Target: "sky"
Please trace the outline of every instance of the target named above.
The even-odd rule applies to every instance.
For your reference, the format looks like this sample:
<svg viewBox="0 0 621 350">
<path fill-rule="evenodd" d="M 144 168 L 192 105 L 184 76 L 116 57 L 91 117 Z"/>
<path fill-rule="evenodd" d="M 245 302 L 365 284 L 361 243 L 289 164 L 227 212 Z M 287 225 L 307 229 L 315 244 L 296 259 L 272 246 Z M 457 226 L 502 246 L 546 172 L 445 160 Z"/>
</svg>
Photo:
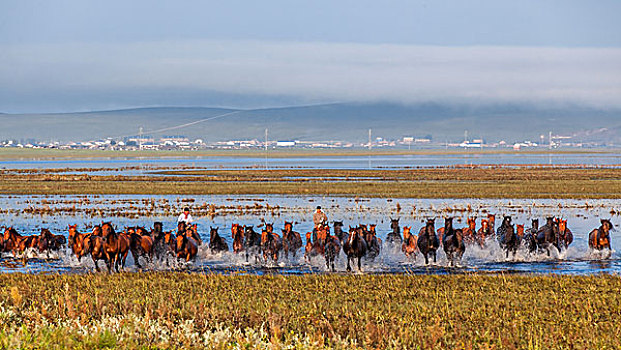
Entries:
<svg viewBox="0 0 621 350">
<path fill-rule="evenodd" d="M 386 102 L 408 104 L 430 101 L 468 103 L 520 103 L 584 105 L 608 109 L 621 107 L 621 1 L 474 0 L 394 1 L 298 1 L 294 0 L 266 1 L 120 1 L 60 0 L 56 1 L 4 0 L 0 2 L 0 112 L 14 113 L 83 111 L 148 106 L 212 106 L 249 108 L 334 102 Z"/>
</svg>

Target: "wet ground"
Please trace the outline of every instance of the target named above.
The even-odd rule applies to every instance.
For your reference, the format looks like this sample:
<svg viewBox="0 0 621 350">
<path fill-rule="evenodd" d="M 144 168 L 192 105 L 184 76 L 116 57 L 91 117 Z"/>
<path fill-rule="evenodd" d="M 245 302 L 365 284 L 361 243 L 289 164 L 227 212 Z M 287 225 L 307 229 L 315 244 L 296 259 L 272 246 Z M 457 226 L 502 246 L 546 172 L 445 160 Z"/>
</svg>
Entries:
<svg viewBox="0 0 621 350">
<path fill-rule="evenodd" d="M 209 226 L 219 227 L 220 233 L 231 245 L 230 224 L 254 225 L 260 230 L 264 222 L 274 223 L 276 233 L 283 225 L 285 220 L 294 222 L 294 229 L 303 235 L 312 228 L 311 216 L 315 206 L 321 205 L 331 220 L 344 221 L 345 225 L 377 224 L 378 236 L 383 239 L 390 228 L 390 218 L 400 218 L 400 224 L 410 226 L 415 233 L 423 226 L 422 221 L 432 217 L 436 217 L 436 229 L 443 225 L 443 217 L 454 216 L 456 227 L 464 227 L 467 217 L 477 217 L 477 226 L 488 213 L 496 214 L 497 227 L 504 215 L 512 215 L 514 224 L 524 224 L 528 229 L 531 218 L 539 218 L 542 225 L 546 216 L 559 216 L 568 220 L 568 226 L 574 233 L 574 242 L 567 251 L 560 253 L 554 251 L 550 257 L 545 254 L 530 255 L 523 249 L 514 257 L 507 258 L 495 242 L 487 248 L 468 247 L 459 267 L 448 267 L 444 252 L 439 251 L 437 262 L 426 267 L 421 256 L 414 260 L 406 258 L 399 249 L 385 246 L 381 254 L 373 261 L 363 261 L 363 273 L 427 273 L 436 274 L 482 272 L 581 274 L 621 273 L 621 256 L 618 252 L 621 245 L 618 230 L 611 235 L 613 251 L 609 258 L 589 251 L 586 238 L 589 231 L 599 226 L 600 217 L 610 219 L 617 225 L 620 221 L 621 204 L 614 200 L 484 200 L 474 199 L 444 200 L 422 199 L 359 199 L 336 197 L 292 196 L 110 196 L 84 196 L 0 196 L 0 225 L 13 226 L 22 234 L 38 234 L 41 228 L 48 228 L 54 233 L 67 235 L 68 224 L 77 224 L 80 231 L 87 231 L 94 225 L 104 220 L 113 222 L 117 229 L 138 225 L 149 227 L 156 221 L 162 221 L 166 230 L 174 229 L 177 215 L 184 206 L 191 206 L 203 240 L 208 241 Z M 304 261 L 302 251 L 294 258 L 282 259 L 277 263 L 255 263 L 232 253 L 211 254 L 203 245 L 196 261 L 188 264 L 172 262 L 170 266 L 160 262 L 147 264 L 147 270 L 173 269 L 227 273 L 283 274 L 326 273 L 323 258 L 317 257 L 310 262 Z M 6 252 L 0 259 L 0 272 L 45 272 L 82 273 L 94 271 L 94 265 L 88 257 L 80 262 L 67 251 L 51 258 L 34 256 L 26 265 Z M 345 272 L 345 257 L 342 252 L 337 264 L 337 272 Z M 127 262 L 127 270 L 137 270 L 130 255 Z"/>
</svg>

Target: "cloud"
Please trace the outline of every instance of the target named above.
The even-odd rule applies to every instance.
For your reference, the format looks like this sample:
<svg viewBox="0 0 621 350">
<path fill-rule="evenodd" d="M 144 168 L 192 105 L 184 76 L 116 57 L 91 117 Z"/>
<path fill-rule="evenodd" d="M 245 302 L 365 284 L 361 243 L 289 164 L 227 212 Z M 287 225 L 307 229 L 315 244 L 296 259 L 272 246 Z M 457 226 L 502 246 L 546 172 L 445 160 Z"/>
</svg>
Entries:
<svg viewBox="0 0 621 350">
<path fill-rule="evenodd" d="M 185 105 L 197 99 L 189 99 L 202 91 L 239 96 L 276 96 L 313 101 L 342 101 L 414 103 L 424 101 L 561 103 L 581 104 L 605 108 L 621 108 L 621 48 L 567 48 L 486 46 L 478 47 L 462 47 L 241 41 L 186 40 L 120 44 L 0 45 L 0 89 L 10 93 L 10 98 L 0 98 L 0 108 L 17 108 L 15 100 L 25 108 L 45 102 L 36 100 L 44 95 L 47 100 L 61 100 L 68 110 L 75 109 L 81 98 L 87 98 L 93 108 L 111 101 L 98 101 L 96 95 L 107 96 L 121 90 L 130 102 L 132 95 L 140 96 L 141 104 L 160 105 L 156 96 L 168 95 L 167 104 Z M 144 91 L 152 91 L 153 101 L 145 97 Z M 201 104 L 210 105 L 207 98 Z"/>
</svg>

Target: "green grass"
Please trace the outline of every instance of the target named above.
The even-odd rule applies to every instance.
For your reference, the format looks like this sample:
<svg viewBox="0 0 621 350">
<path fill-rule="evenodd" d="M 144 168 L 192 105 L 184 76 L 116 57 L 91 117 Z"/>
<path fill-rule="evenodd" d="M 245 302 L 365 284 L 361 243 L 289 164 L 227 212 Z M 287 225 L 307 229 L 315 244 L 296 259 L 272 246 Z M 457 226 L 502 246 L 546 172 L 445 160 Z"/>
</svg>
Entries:
<svg viewBox="0 0 621 350">
<path fill-rule="evenodd" d="M 383 275 L 229 276 L 163 272 L 157 273 L 62 275 L 38 275 L 8 274 L 0 275 L 0 348 L 103 348 L 107 346 L 131 349 L 144 348 L 205 348 L 343 348 L 442 349 L 451 348 L 518 349 L 621 348 L 621 279 L 617 276 L 496 276 L 474 275 L 434 276 Z"/>
<path fill-rule="evenodd" d="M 212 194 L 249 194 L 258 195 L 265 194 L 347 196 L 353 197 L 414 198 L 573 198 L 580 199 L 603 198 L 621 198 L 621 169 L 558 168 L 550 167 L 489 168 L 477 167 L 473 168 L 452 168 L 393 170 L 235 170 L 186 171 L 177 173 L 187 176 L 102 176 L 44 174 L 40 173 L 28 174 L 0 173 L 0 194 L 170 194 L 189 195 Z"/>
</svg>

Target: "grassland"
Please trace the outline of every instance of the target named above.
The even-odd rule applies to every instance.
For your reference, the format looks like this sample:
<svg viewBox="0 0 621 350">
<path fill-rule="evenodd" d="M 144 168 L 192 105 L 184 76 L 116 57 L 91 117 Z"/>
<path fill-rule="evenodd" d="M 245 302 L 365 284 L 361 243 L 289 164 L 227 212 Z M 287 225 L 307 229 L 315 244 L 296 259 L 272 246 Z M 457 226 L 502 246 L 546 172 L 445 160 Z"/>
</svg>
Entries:
<svg viewBox="0 0 621 350">
<path fill-rule="evenodd" d="M 569 276 L 506 276 L 462 275 L 450 276 L 366 275 L 242 276 L 203 275 L 167 272 L 162 273 L 75 275 L 36 275 L 8 274 L 0 275 L 0 348 L 64 348 L 87 349 L 113 347 L 131 349 L 144 348 L 263 348 L 267 349 L 340 348 L 444 349 L 449 348 L 506 349 L 621 348 L 621 278 L 614 276 L 573 277 Z"/>
<path fill-rule="evenodd" d="M 502 167 L 493 168 L 476 167 L 472 168 L 448 168 L 389 170 L 308 170 L 302 169 L 280 170 L 226 170 L 163 172 L 150 176 L 120 176 L 74 175 L 35 173 L 28 174 L 5 172 L 0 173 L 0 194 L 172 194 L 187 195 L 210 194 L 268 194 L 382 197 L 387 198 L 564 198 L 586 199 L 597 198 L 621 198 L 621 169 L 609 168 Z"/>
</svg>

